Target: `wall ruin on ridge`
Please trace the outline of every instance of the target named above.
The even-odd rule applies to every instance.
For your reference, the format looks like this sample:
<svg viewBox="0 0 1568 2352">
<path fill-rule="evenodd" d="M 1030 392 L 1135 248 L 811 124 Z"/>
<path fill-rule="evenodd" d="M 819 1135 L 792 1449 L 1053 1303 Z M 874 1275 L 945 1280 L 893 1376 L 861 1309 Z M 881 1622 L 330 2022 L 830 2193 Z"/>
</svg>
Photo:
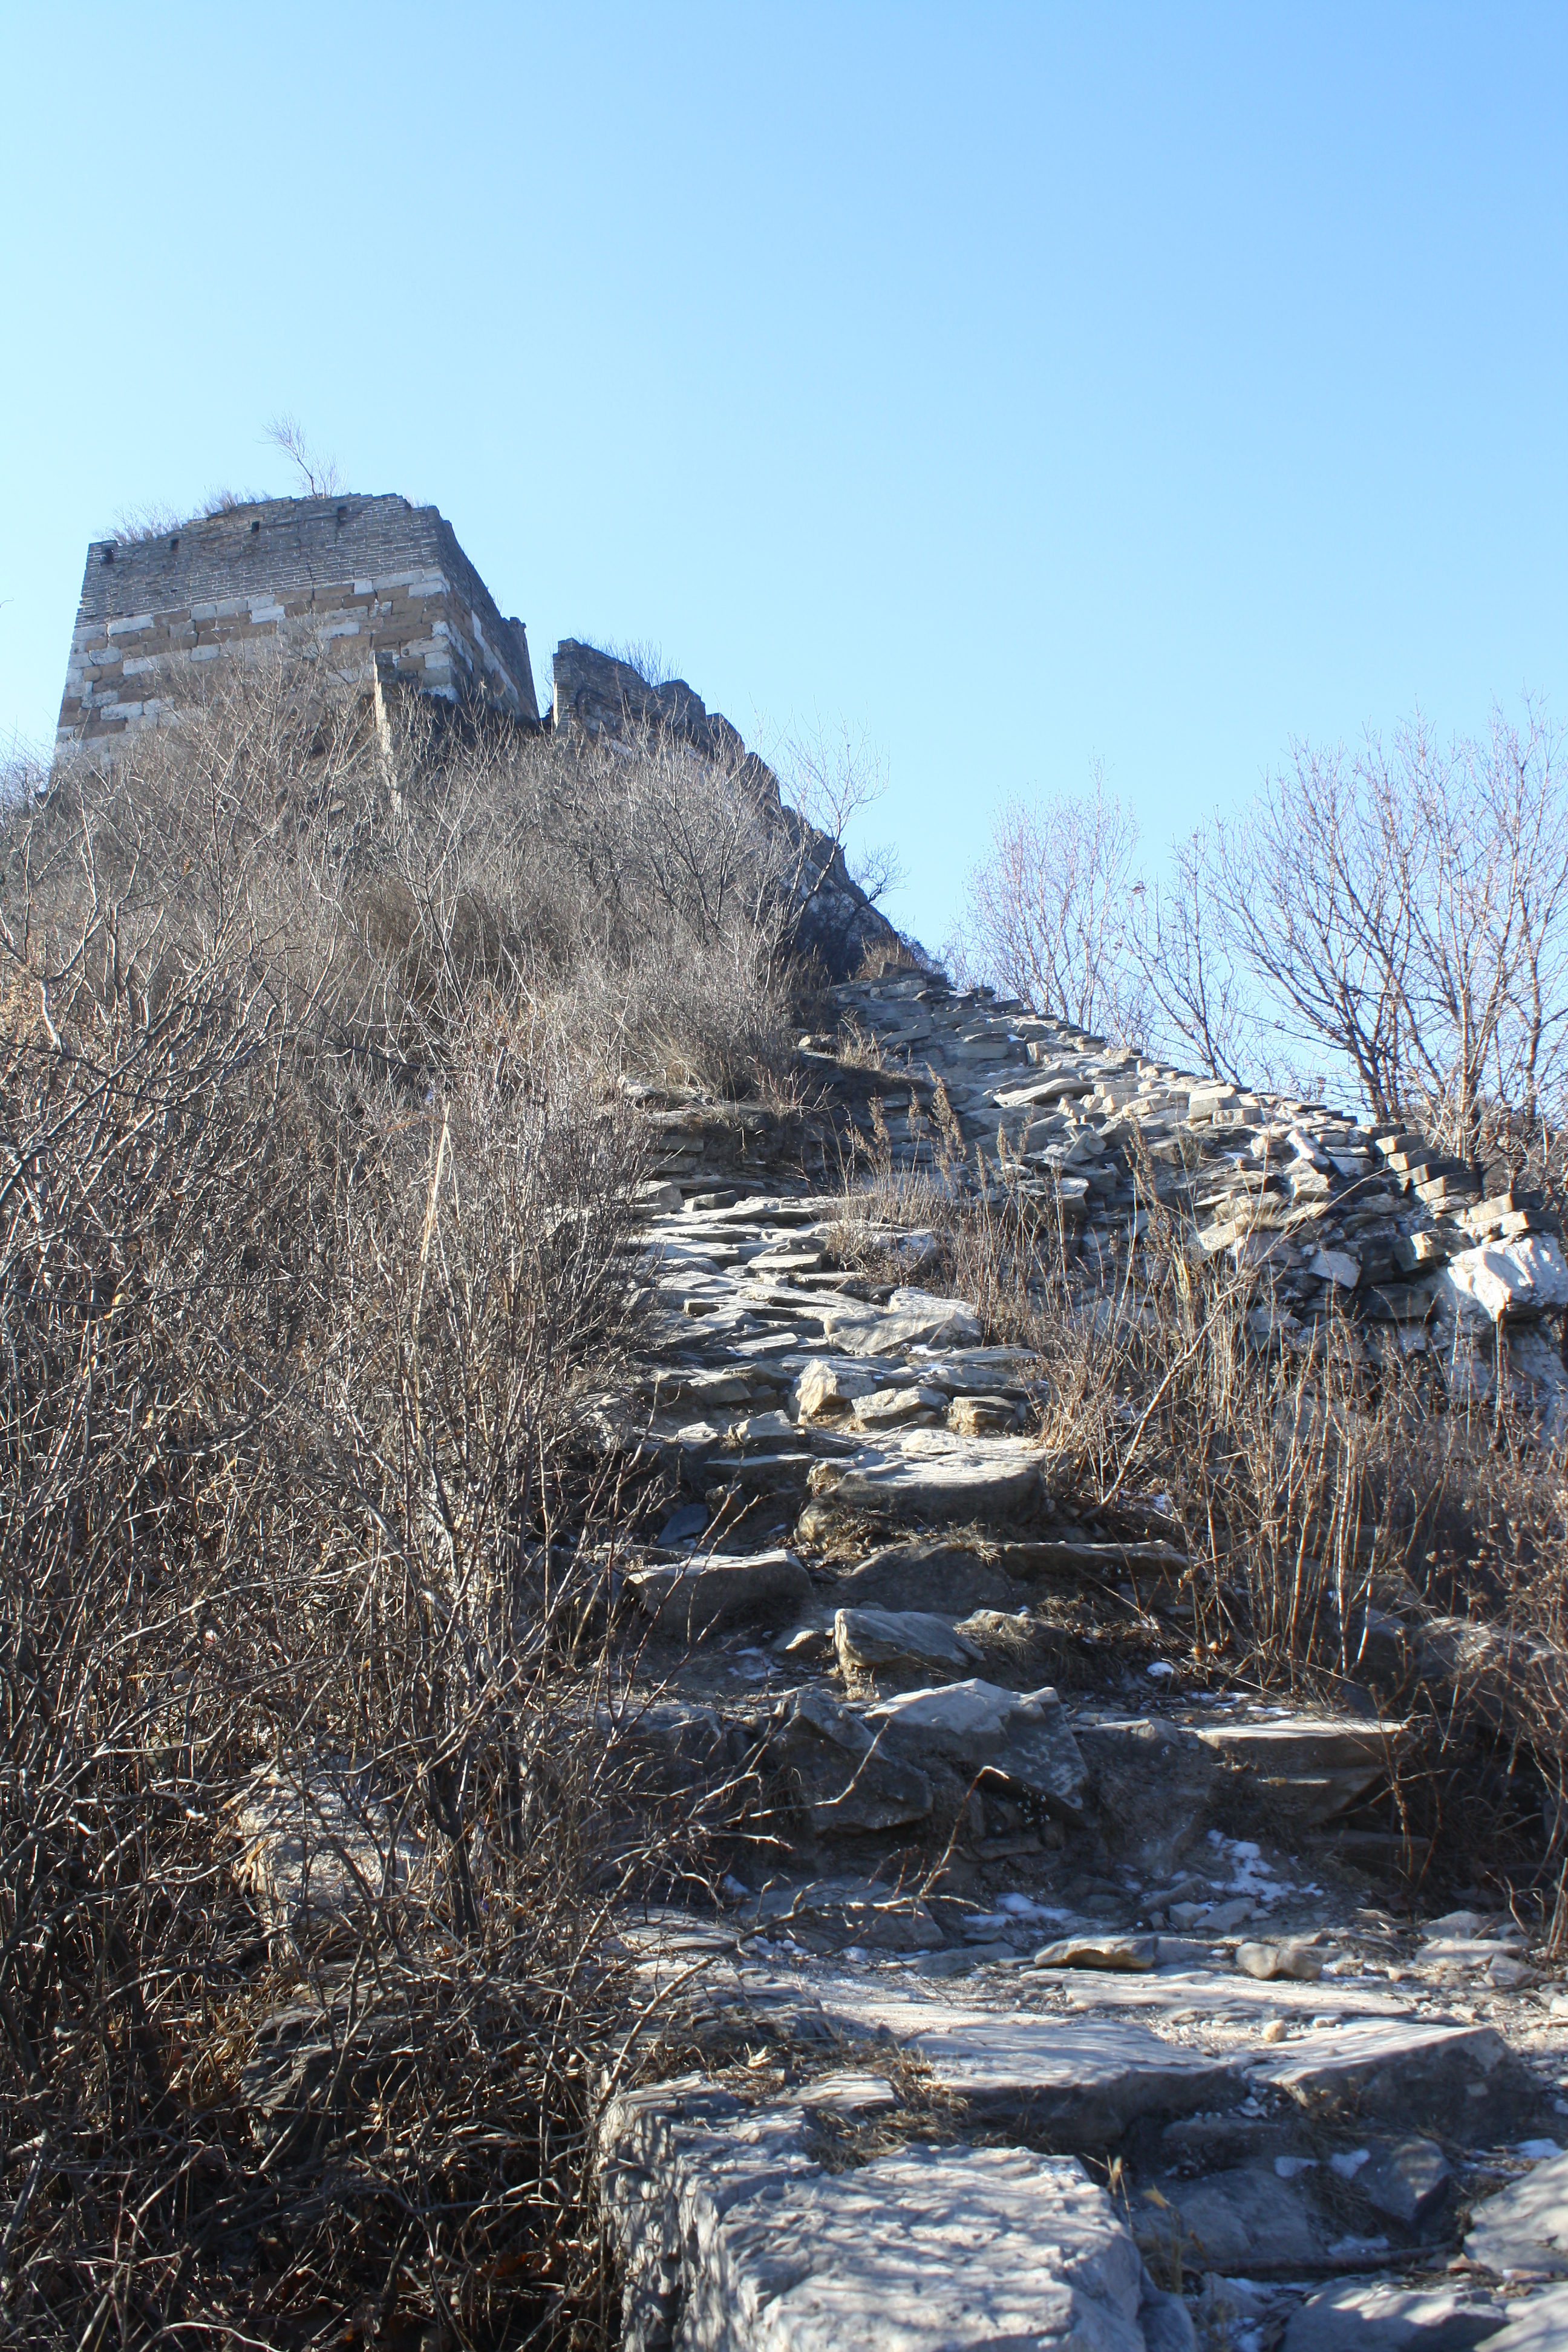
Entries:
<svg viewBox="0 0 1568 2352">
<path fill-rule="evenodd" d="M 232 650 L 278 638 L 330 642 L 339 661 L 452 701 L 474 702 L 532 722 L 539 715 L 523 623 L 504 618 L 439 510 L 391 496 L 265 499 L 193 520 L 166 534 L 89 545 L 59 717 L 56 749 L 112 739 L 168 716 L 191 691 L 190 668 Z"/>
</svg>

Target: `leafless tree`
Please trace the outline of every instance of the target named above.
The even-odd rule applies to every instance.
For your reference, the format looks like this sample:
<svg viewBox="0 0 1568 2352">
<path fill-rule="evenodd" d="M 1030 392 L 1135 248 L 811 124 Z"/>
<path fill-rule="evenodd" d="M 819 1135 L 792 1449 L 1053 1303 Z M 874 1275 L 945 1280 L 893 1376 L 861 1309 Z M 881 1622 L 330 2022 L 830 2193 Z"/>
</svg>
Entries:
<svg viewBox="0 0 1568 2352">
<path fill-rule="evenodd" d="M 288 457 L 296 470 L 303 494 L 322 499 L 337 496 L 345 486 L 335 459 L 322 457 L 311 447 L 297 417 L 286 413 L 272 421 L 268 429 L 267 438 Z"/>
<path fill-rule="evenodd" d="M 1389 751 L 1373 739 L 1353 757 L 1300 744 L 1246 818 L 1217 835 L 1194 868 L 1194 900 L 1209 899 L 1227 944 L 1300 1037 L 1343 1058 L 1377 1119 L 1416 1121 L 1456 1152 L 1477 1153 L 1489 1118 L 1504 1114 L 1533 1135 L 1558 1113 L 1568 1015 L 1568 823 L 1554 733 L 1528 709 L 1520 727 L 1496 715 L 1488 737 L 1439 746 L 1421 721 L 1401 730 Z"/>
<path fill-rule="evenodd" d="M 846 730 L 835 740 L 821 733 L 792 737 L 780 755 L 791 802 L 810 825 L 844 855 L 846 871 L 873 906 L 903 885 L 906 873 L 895 846 L 885 842 L 851 850 L 847 837 L 855 820 L 886 795 L 887 779 L 883 766 L 870 747 Z"/>
<path fill-rule="evenodd" d="M 1131 951 L 1133 892 L 1139 834 L 1136 822 L 1096 772 L 1089 795 L 1006 806 L 995 824 L 990 854 L 970 877 L 966 928 L 968 952 L 974 967 L 1036 1008 L 1084 1027 L 1126 1036 L 1139 1026 L 1142 1008 L 1137 963 Z"/>
<path fill-rule="evenodd" d="M 1193 1058 L 1205 1075 L 1237 1083 L 1258 1077 L 1261 1049 L 1219 907 L 1211 889 L 1212 842 L 1201 830 L 1173 845 L 1167 874 L 1151 886 L 1133 884 L 1130 941 L 1156 1029 L 1148 1043 Z"/>
</svg>

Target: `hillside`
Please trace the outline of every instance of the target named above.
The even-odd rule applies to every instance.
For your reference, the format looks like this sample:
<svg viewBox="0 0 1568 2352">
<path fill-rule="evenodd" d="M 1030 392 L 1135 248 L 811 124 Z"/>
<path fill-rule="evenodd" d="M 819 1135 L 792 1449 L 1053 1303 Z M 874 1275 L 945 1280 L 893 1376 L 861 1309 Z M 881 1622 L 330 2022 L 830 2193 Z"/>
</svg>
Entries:
<svg viewBox="0 0 1568 2352">
<path fill-rule="evenodd" d="M 1195 1076 L 941 975 L 894 935 L 724 721 L 568 640 L 566 709 L 549 729 L 472 722 L 287 659 L 237 667 L 107 770 L 68 760 L 7 815 L 4 1931 L 7 2324 L 16 2341 L 152 2341 L 174 2328 L 277 2345 L 1112 2345 L 1547 2344 L 1563 2326 L 1563 1329 L 1568 1275 L 1547 1207 L 1398 1128 Z"/>
</svg>

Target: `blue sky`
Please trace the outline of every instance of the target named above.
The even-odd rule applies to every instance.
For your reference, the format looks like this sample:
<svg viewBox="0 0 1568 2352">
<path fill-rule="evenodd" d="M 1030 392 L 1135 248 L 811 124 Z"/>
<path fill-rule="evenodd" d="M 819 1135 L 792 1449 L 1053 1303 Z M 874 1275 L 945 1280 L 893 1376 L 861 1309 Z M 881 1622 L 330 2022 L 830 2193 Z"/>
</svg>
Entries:
<svg viewBox="0 0 1568 2352">
<path fill-rule="evenodd" d="M 1098 758 L 1151 843 L 1243 802 L 1294 736 L 1345 738 L 1422 709 L 1446 731 L 1530 692 L 1568 719 L 1568 12 L 1558 6 L 402 8 L 40 8 L 5 0 L 4 302 L 11 359 L 0 376 L 0 740 L 51 735 L 87 540 L 146 501 L 186 509 L 220 486 L 289 487 L 265 425 L 289 409 L 354 487 L 438 503 L 504 609 L 527 618 L 542 692 L 559 635 L 648 639 L 764 750 L 795 731 L 849 728 L 885 762 L 889 790 L 866 829 L 899 840 L 909 883 L 889 911 L 934 945 L 949 929 L 994 809 L 1011 794 L 1080 791 Z"/>
</svg>

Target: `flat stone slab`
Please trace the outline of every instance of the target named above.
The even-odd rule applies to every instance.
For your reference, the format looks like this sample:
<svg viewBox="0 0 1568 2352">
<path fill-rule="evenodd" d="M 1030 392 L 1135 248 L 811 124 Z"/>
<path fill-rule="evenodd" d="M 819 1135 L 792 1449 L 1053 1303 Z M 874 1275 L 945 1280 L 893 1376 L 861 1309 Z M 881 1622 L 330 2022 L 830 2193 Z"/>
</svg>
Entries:
<svg viewBox="0 0 1568 2352">
<path fill-rule="evenodd" d="M 651 2086 L 612 2101 L 600 2133 L 605 2208 L 623 2266 L 624 2346 L 637 2352 L 672 2343 L 689 2352 L 1190 2352 L 1194 2336 L 1180 2304 L 1150 2286 L 1137 2248 L 1107 2195 L 1074 2158 L 1011 2148 L 898 2145 L 860 2163 L 830 2168 L 834 2132 L 866 2111 L 853 2100 L 853 2076 L 803 2087 L 793 2103 L 748 2109 L 734 2096 L 691 2082 Z"/>
<path fill-rule="evenodd" d="M 1132 2021 L 1079 2021 L 1037 2011 L 965 2010 L 877 1988 L 849 2011 L 826 1988 L 823 2003 L 849 2036 L 875 2035 L 930 2068 L 933 2082 L 975 2119 L 1049 2131 L 1084 2148 L 1110 2145 L 1137 2118 L 1230 2107 L 1245 2095 L 1245 2066 L 1240 2053 L 1220 2055 L 1180 2046 Z"/>
<path fill-rule="evenodd" d="M 1490 2026 L 1366 2020 L 1307 2034 L 1280 2046 L 1278 2056 L 1258 2058 L 1251 2070 L 1256 2084 L 1285 2093 L 1310 2114 L 1349 2124 L 1363 2119 L 1436 2133 L 1470 2145 L 1510 2139 L 1539 2105 L 1541 2094 L 1528 2070 Z M 1276 1998 L 1284 1988 L 1276 1985 L 1267 1989 Z"/>
<path fill-rule="evenodd" d="M 1063 1983 L 1068 1999 L 1075 2008 L 1147 2011 L 1172 2016 L 1226 2017 L 1258 2025 L 1273 2016 L 1313 2016 L 1405 2018 L 1410 2004 L 1384 1984 L 1376 1988 L 1355 1979 L 1326 1979 L 1311 1985 L 1290 1981 L 1258 1982 L 1228 1969 L 1160 1966 L 1152 1976 L 1072 1978 Z"/>
<path fill-rule="evenodd" d="M 829 1520 L 849 1516 L 941 1523 L 1005 1515 L 1020 1509 L 1041 1492 L 1042 1455 L 1037 1444 L 1023 1439 L 991 1436 L 967 1437 L 941 1429 L 911 1429 L 885 1436 L 858 1450 L 815 1499 L 812 1515 Z"/>
<path fill-rule="evenodd" d="M 916 1367 L 921 1381 L 954 1395 L 984 1395 L 1022 1387 L 1038 1369 L 1037 1362 L 1026 1351 L 1000 1347 L 952 1350 L 930 1359 L 917 1355 Z"/>
<path fill-rule="evenodd" d="M 1258 1981 L 1291 1980 L 1314 1983 L 1321 1978 L 1326 1957 L 1323 1949 L 1300 1939 L 1286 1939 L 1279 1941 L 1243 1941 L 1235 1955 L 1237 1969 Z"/>
<path fill-rule="evenodd" d="M 1328 2287 L 1312 2295 L 1291 2315 L 1283 2340 L 1283 2352 L 1469 2352 L 1484 2344 L 1492 2352 L 1507 2343 L 1508 2306 L 1468 2283 L 1414 2288 L 1358 2279 Z"/>
<path fill-rule="evenodd" d="M 1464 2242 L 1468 2260 L 1501 2276 L 1515 2274 L 1561 2275 L 1568 2273 L 1568 2155 L 1537 2163 L 1528 2174 L 1476 2208 L 1473 2225 Z"/>
<path fill-rule="evenodd" d="M 1156 1968 L 1158 1938 L 1152 1935 L 1079 1935 L 1055 1939 L 1034 1954 L 1033 1967 L 1043 1969 L 1079 1969 L 1129 1973 L 1149 1972 Z"/>
<path fill-rule="evenodd" d="M 1568 2340 L 1568 2288 L 1555 2288 L 1508 2305 L 1510 2315 L 1507 2327 L 1486 2340 L 1486 2352 L 1560 2352 Z"/>
<path fill-rule="evenodd" d="M 936 1755 L 969 1773 L 1000 1777 L 1077 1820 L 1083 1813 L 1088 1771 L 1055 1689 L 1048 1687 L 1023 1695 L 972 1677 L 935 1688 L 889 1697 L 868 1710 L 867 1722 L 878 1728 L 893 1752 L 917 1763 Z"/>
<path fill-rule="evenodd" d="M 982 1337 L 979 1321 L 969 1304 L 907 1287 L 894 1290 L 885 1309 L 871 1308 L 859 1302 L 821 1299 L 823 1328 L 835 1345 L 849 1354 L 902 1354 L 918 1345 L 946 1350 L 977 1346 Z"/>
<path fill-rule="evenodd" d="M 976 1645 L 959 1635 L 949 1619 L 929 1612 L 849 1608 L 837 1611 L 833 1635 L 841 1665 L 867 1670 L 893 1666 L 910 1670 L 949 1671 L 963 1676 L 980 1658 Z"/>
<path fill-rule="evenodd" d="M 808 1572 L 794 1554 L 784 1549 L 743 1557 L 707 1554 L 680 1564 L 639 1569 L 627 1575 L 626 1586 L 666 1638 L 693 1639 L 733 1624 L 775 1625 L 788 1622 L 812 1601 L 814 1590 Z"/>
<path fill-rule="evenodd" d="M 1192 1727 L 1197 1737 L 1233 1765 L 1247 1767 L 1292 1801 L 1292 1811 L 1303 1827 L 1331 1819 L 1385 1775 L 1404 1728 L 1400 1724 L 1365 1722 L 1345 1718 L 1300 1716 L 1232 1722 L 1202 1722 Z"/>
</svg>

